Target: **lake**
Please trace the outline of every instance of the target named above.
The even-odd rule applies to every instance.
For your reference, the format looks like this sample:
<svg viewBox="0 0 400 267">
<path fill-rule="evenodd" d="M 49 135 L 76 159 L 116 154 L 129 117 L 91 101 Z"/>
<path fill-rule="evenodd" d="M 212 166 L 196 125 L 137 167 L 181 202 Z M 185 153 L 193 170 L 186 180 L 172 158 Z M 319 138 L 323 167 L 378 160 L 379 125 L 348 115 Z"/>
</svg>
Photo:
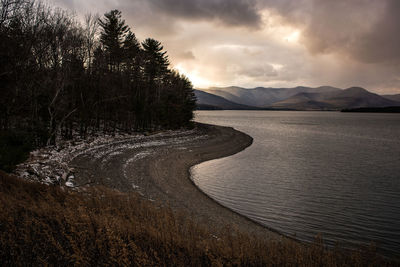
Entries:
<svg viewBox="0 0 400 267">
<path fill-rule="evenodd" d="M 293 236 L 302 241 L 313 241 L 317 234 L 321 234 L 326 245 L 332 246 L 338 243 L 343 247 L 357 248 L 361 244 L 375 243 L 383 255 L 400 255 L 400 114 L 347 113 L 333 112 L 249 111 L 197 111 L 195 121 L 233 127 L 252 136 L 254 140 L 252 146 L 237 154 L 226 158 L 208 161 L 191 168 L 193 182 L 204 192 L 221 204 L 268 227 L 272 228 L 288 236 Z"/>
</svg>

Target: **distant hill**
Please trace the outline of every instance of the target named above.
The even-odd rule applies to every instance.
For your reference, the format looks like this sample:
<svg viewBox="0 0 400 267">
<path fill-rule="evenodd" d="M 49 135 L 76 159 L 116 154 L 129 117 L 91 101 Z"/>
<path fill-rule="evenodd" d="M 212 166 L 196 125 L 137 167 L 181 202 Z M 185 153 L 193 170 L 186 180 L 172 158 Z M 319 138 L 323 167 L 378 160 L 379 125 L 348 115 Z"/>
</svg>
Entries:
<svg viewBox="0 0 400 267">
<path fill-rule="evenodd" d="M 194 90 L 195 95 L 197 99 L 197 103 L 198 109 L 207 110 L 216 110 L 220 109 L 231 110 L 252 110 L 257 109 L 259 108 L 239 104 L 237 103 L 232 102 L 222 97 L 198 90 Z"/>
<path fill-rule="evenodd" d="M 299 86 L 294 88 L 269 88 L 259 87 L 251 89 L 247 89 L 239 87 L 229 87 L 219 88 L 215 87 L 197 91 L 208 93 L 207 98 L 202 97 L 200 103 L 219 107 L 226 109 L 220 104 L 223 99 L 229 102 L 229 109 L 249 109 L 259 108 L 299 110 L 336 110 L 349 109 L 363 107 L 377 107 L 400 106 L 399 95 L 382 96 L 372 93 L 361 87 L 352 87 L 345 90 L 329 86 L 315 87 L 317 88 Z M 211 96 L 218 96 L 218 103 L 214 98 L 214 102 L 210 103 Z M 236 108 L 236 105 L 241 105 L 241 108 Z"/>
<path fill-rule="evenodd" d="M 393 95 L 382 95 L 384 98 L 394 101 L 400 102 L 400 94 L 397 94 Z"/>
<path fill-rule="evenodd" d="M 272 107 L 277 108 L 288 108 L 298 110 L 332 110 L 336 107 L 332 105 L 321 101 L 321 94 L 315 93 L 300 93 L 281 101 L 272 104 Z"/>
<path fill-rule="evenodd" d="M 299 87 L 292 88 L 269 88 L 259 87 L 252 89 L 247 89 L 239 87 L 235 87 L 217 88 L 216 87 L 204 90 L 203 91 L 216 95 L 223 97 L 228 100 L 237 103 L 250 106 L 255 106 L 263 108 L 272 106 L 272 104 L 279 102 L 296 95 L 300 93 L 318 93 L 323 92 L 327 93 L 332 92 L 337 92 L 341 90 L 337 88 L 326 86 L 316 88 L 306 87 Z"/>
<path fill-rule="evenodd" d="M 370 92 L 365 89 L 358 87 L 353 87 L 342 91 L 332 96 L 325 100 L 325 102 L 339 109 L 348 108 L 375 107 L 400 106 L 400 102 L 392 101 L 394 100 L 387 99 L 381 96 Z"/>
</svg>

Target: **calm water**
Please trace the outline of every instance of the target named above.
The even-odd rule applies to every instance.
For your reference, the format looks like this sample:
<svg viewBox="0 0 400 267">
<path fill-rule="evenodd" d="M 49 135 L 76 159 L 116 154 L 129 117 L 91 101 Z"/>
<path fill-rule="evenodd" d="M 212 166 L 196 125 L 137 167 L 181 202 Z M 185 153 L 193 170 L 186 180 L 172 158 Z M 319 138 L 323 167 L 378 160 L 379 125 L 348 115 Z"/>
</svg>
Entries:
<svg viewBox="0 0 400 267">
<path fill-rule="evenodd" d="M 196 115 L 196 121 L 220 125 L 231 126 L 250 135 L 255 139 L 253 145 L 244 151 L 233 156 L 203 163 L 192 168 L 192 179 L 206 193 L 220 203 L 252 219 L 290 236 L 295 236 L 302 241 L 312 241 L 319 232 L 329 246 L 338 243 L 347 247 L 354 247 L 374 241 L 385 255 L 400 255 L 400 114 L 371 114 L 327 112 L 245 111 L 198 111 Z"/>
</svg>

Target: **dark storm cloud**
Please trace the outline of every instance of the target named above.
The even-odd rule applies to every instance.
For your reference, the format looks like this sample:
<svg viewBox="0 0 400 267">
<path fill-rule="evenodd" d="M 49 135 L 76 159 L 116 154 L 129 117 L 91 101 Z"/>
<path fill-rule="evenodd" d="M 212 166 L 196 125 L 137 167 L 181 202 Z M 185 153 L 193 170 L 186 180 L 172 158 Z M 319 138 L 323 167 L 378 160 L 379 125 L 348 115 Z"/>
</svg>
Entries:
<svg viewBox="0 0 400 267">
<path fill-rule="evenodd" d="M 257 8 L 256 1 L 252 0 L 190 0 L 192 1 L 184 0 L 148 0 L 149 4 L 156 8 L 159 12 L 169 14 L 169 15 L 190 20 L 213 20 L 228 26 L 241 26 L 258 28 L 261 24 L 261 17 Z"/>
<path fill-rule="evenodd" d="M 265 86 L 280 87 L 296 86 L 300 84 L 316 86 L 327 84 L 344 88 L 356 84 L 376 92 L 399 93 L 400 85 L 400 0 L 84 0 L 46 0 L 65 8 L 73 9 L 81 16 L 87 12 L 103 14 L 112 9 L 120 9 L 126 20 L 141 41 L 150 36 L 161 41 L 170 56 L 171 62 L 195 81 L 211 86 L 218 85 L 225 86 L 233 84 L 245 87 Z"/>
<path fill-rule="evenodd" d="M 213 20 L 228 26 L 243 26 L 257 28 L 264 26 L 260 15 L 263 9 L 269 10 L 281 16 L 282 20 L 295 27 L 300 27 L 303 31 L 302 40 L 310 52 L 314 54 L 338 53 L 365 63 L 383 63 L 400 64 L 400 1 L 396 0 L 334 0 L 283 0 L 279 1 L 269 0 L 195 0 L 191 1 L 183 0 L 148 0 L 148 4 L 154 7 L 162 14 L 188 20 Z"/>
<path fill-rule="evenodd" d="M 346 0 L 294 0 L 272 1 L 260 1 L 265 8 L 273 10 L 280 15 L 283 20 L 292 25 L 303 29 L 303 41 L 311 53 L 315 54 L 322 53 L 340 53 L 361 62 L 368 63 L 400 63 L 400 35 L 399 31 L 400 27 L 400 1 L 396 0 L 354 0 L 350 1 Z"/>
<path fill-rule="evenodd" d="M 385 62 L 397 64 L 400 64 L 400 1 L 396 0 L 392 0 L 387 3 L 384 14 L 369 33 L 361 37 L 357 44 L 355 52 L 356 56 L 362 60 L 373 63 L 376 62 Z"/>
<path fill-rule="evenodd" d="M 142 26 L 152 26 L 154 30 L 160 34 L 176 34 L 176 19 L 195 21 L 208 21 L 215 22 L 228 26 L 242 26 L 257 29 L 264 27 L 261 13 L 266 10 L 278 15 L 283 22 L 302 30 L 302 42 L 312 54 L 318 54 L 337 53 L 364 63 L 383 63 L 400 64 L 400 0 L 282 0 L 278 1 L 274 0 L 127 0 L 115 1 L 98 0 L 96 6 L 122 8 L 126 16 L 131 17 Z M 67 7 L 79 10 L 82 6 L 88 6 L 90 1 L 86 4 L 76 0 L 52 0 L 63 4 Z"/>
</svg>

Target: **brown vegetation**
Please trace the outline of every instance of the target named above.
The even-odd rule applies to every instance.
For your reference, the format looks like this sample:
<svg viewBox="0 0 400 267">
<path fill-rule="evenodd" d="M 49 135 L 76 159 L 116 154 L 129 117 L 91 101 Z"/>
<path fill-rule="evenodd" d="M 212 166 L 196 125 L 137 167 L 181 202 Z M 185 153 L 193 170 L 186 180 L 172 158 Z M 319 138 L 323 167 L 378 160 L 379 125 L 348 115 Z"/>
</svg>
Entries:
<svg viewBox="0 0 400 267">
<path fill-rule="evenodd" d="M 311 245 L 305 245 L 289 240 L 282 242 L 261 240 L 254 236 L 249 236 L 233 230 L 227 226 L 221 229 L 215 229 L 208 225 L 198 225 L 181 213 L 175 212 L 169 208 L 158 205 L 133 194 L 123 194 L 103 188 L 92 188 L 80 193 L 66 190 L 62 188 L 32 183 L 0 173 L 0 260 L 5 266 L 30 264 L 37 265 L 91 265 L 188 266 L 208 265 L 221 266 L 294 266 L 387 266 L 393 264 L 376 255 L 374 249 L 370 248 L 350 253 L 339 249 L 327 250 L 320 239 Z"/>
</svg>

